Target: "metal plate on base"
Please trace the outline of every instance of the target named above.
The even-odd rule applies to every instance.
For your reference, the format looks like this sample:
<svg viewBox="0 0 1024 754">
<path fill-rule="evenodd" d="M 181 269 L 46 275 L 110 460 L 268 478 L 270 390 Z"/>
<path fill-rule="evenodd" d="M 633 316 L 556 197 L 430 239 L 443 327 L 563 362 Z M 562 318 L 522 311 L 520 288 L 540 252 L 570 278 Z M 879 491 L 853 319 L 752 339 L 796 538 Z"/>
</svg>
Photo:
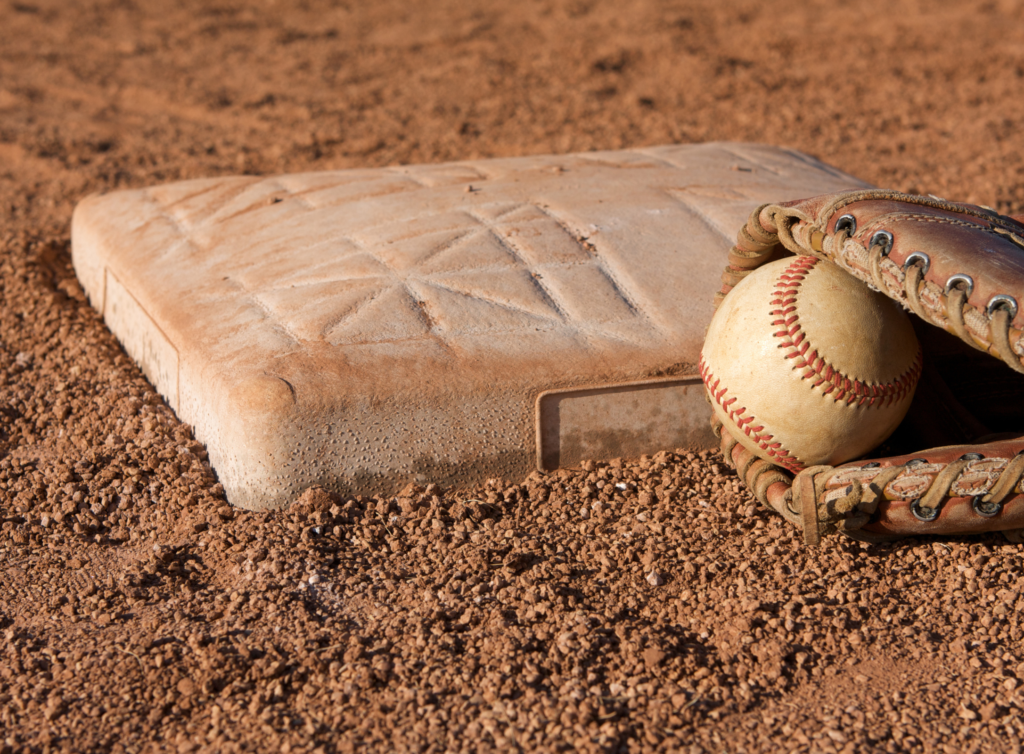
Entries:
<svg viewBox="0 0 1024 754">
<path fill-rule="evenodd" d="M 701 378 L 697 375 L 677 379 L 646 381 L 594 388 L 544 392 L 537 400 L 537 468 L 543 471 L 576 466 L 582 461 L 637 457 L 654 450 L 684 448 L 705 449 L 714 447 L 717 441 L 708 422 L 710 413 Z"/>
</svg>

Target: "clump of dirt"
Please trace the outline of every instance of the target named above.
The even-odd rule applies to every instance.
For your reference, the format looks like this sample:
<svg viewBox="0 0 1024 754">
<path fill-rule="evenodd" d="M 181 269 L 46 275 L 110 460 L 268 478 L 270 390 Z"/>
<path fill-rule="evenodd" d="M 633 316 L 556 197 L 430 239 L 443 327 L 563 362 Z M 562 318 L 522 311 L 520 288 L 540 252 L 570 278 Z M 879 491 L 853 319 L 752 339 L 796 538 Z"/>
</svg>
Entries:
<svg viewBox="0 0 1024 754">
<path fill-rule="evenodd" d="M 1022 573 L 1019 548 L 996 535 L 871 546 L 840 538 L 810 550 L 780 518 L 757 506 L 717 455 L 675 451 L 454 491 L 427 484 L 391 498 L 338 498 L 314 488 L 281 512 L 251 514 L 229 507 L 200 446 L 131 363 L 89 305 L 70 268 L 68 222 L 74 204 L 91 191 L 236 172 L 269 173 L 716 139 L 752 140 L 793 146 L 877 184 L 1024 211 L 1020 142 L 1024 40 L 1017 2 L 903 7 L 871 1 L 837 7 L 783 3 L 524 2 L 504 7 L 479 2 L 233 5 L 0 0 L 0 684 L 0 751 L 346 751 L 355 749 L 589 751 L 1019 751 L 1023 727 Z"/>
</svg>

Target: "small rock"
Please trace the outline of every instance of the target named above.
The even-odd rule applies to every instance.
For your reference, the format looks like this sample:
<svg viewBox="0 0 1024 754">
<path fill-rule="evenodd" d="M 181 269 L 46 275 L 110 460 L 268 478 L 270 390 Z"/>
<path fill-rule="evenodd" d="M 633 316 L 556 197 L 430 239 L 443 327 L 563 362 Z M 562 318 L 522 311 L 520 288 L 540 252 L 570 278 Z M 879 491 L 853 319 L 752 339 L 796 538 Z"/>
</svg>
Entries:
<svg viewBox="0 0 1024 754">
<path fill-rule="evenodd" d="M 662 663 L 666 656 L 666 652 L 657 647 L 649 647 L 643 651 L 643 660 L 648 667 L 657 667 Z"/>
<path fill-rule="evenodd" d="M 976 720 L 978 716 L 977 713 L 965 705 L 961 704 L 959 715 L 962 719 L 969 721 Z"/>
<path fill-rule="evenodd" d="M 177 682 L 176 688 L 181 696 L 191 696 L 195 691 L 195 684 L 190 678 L 183 678 Z"/>
<path fill-rule="evenodd" d="M 652 586 L 657 587 L 663 585 L 665 582 L 663 576 L 657 571 L 652 569 L 646 576 L 646 581 Z"/>
<path fill-rule="evenodd" d="M 981 707 L 979 714 L 982 722 L 988 722 L 996 718 L 1002 717 L 1002 710 L 995 702 L 991 702 Z"/>
</svg>

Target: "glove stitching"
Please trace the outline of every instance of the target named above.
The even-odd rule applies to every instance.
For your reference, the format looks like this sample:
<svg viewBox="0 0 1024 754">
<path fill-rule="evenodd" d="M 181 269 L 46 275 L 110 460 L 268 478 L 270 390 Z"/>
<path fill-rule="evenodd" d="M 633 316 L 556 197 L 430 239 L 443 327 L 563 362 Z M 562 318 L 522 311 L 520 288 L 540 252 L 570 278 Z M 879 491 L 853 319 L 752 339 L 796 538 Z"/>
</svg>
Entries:
<svg viewBox="0 0 1024 754">
<path fill-rule="evenodd" d="M 905 272 L 887 257 L 883 257 L 879 247 L 864 248 L 862 243 L 841 231 L 833 236 L 829 248 L 833 250 L 835 262 L 857 276 L 862 271 L 870 275 L 874 288 L 887 294 L 927 321 L 951 331 L 964 342 L 999 358 L 1016 371 L 1024 372 L 1020 357 L 1024 354 L 1024 334 L 1018 332 L 1016 338 L 1011 338 L 1011 321 L 997 312 L 989 317 L 967 302 L 967 297 L 954 290 L 947 294 L 922 275 Z M 1018 237 L 997 227 L 990 228 L 947 218 L 938 218 L 907 213 L 891 213 L 870 224 L 860 235 L 870 236 L 873 230 L 892 225 L 887 221 L 893 218 L 907 219 L 956 225 L 1015 239 Z M 930 316 L 922 309 L 923 297 L 920 288 L 935 287 L 939 291 L 936 302 L 930 306 Z"/>
<path fill-rule="evenodd" d="M 935 223 L 952 225 L 989 232 L 993 232 L 990 227 L 979 222 L 972 222 L 958 219 L 920 213 L 901 213 L 895 212 L 881 216 L 862 228 L 858 235 L 865 236 L 870 236 L 873 231 L 887 227 L 895 220 L 913 220 L 921 222 Z"/>
<path fill-rule="evenodd" d="M 820 217 L 832 217 L 841 210 L 853 204 L 877 200 L 900 202 L 930 207 L 955 214 L 978 218 L 982 221 L 1010 229 L 1019 229 L 1022 225 L 1011 218 L 999 214 L 992 210 L 971 205 L 952 202 L 947 200 L 881 189 L 866 189 L 852 191 L 838 196 L 835 200 L 821 208 L 816 215 Z"/>
</svg>

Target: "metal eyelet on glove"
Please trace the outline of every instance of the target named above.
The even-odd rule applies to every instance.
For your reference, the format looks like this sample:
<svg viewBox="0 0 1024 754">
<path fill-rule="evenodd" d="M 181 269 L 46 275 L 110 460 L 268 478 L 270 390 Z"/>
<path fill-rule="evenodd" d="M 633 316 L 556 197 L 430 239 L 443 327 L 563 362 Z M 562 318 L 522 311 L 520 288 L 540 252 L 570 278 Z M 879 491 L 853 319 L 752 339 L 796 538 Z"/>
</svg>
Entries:
<svg viewBox="0 0 1024 754">
<path fill-rule="evenodd" d="M 891 232 L 884 230 L 878 230 L 871 235 L 868 247 L 869 270 L 874 287 L 883 292 L 887 286 L 882 270 L 881 261 L 888 256 L 892 249 L 894 238 Z"/>
<path fill-rule="evenodd" d="M 948 328 L 961 340 L 966 343 L 974 343 L 973 339 L 967 328 L 964 311 L 968 305 L 968 301 L 974 289 L 974 281 L 970 276 L 962 273 L 953 274 L 947 281 L 944 289 L 946 297 L 945 306 Z"/>
<path fill-rule="evenodd" d="M 891 251 L 894 243 L 894 238 L 891 232 L 884 230 L 879 230 L 870 237 L 869 248 L 877 246 L 881 247 L 881 256 L 887 257 Z"/>
<path fill-rule="evenodd" d="M 990 317 L 994 314 L 997 309 L 1006 309 L 1009 313 L 1009 319 L 1012 320 L 1016 317 L 1018 310 L 1018 305 L 1016 300 L 1011 296 L 1004 294 L 997 294 L 990 299 L 986 308 L 986 314 Z"/>
<path fill-rule="evenodd" d="M 915 251 L 910 254 L 906 259 L 903 265 L 904 272 L 912 265 L 920 263 L 922 277 L 930 270 L 930 258 L 926 253 Z"/>
<path fill-rule="evenodd" d="M 857 225 L 856 218 L 850 214 L 845 214 L 840 217 L 837 220 L 834 227 L 834 233 L 839 233 L 845 231 L 851 236 L 856 233 Z"/>
<path fill-rule="evenodd" d="M 920 497 L 910 502 L 910 511 L 917 520 L 924 522 L 932 522 L 938 518 L 940 511 L 939 507 L 933 508 L 923 508 L 919 505 Z"/>
<path fill-rule="evenodd" d="M 1018 353 L 1010 341 L 1010 331 L 1018 310 L 1017 299 L 1005 294 L 996 294 L 991 298 L 986 307 L 986 311 L 989 321 L 990 339 L 1000 359 L 1017 372 L 1024 373 L 1024 366 Z"/>
<path fill-rule="evenodd" d="M 974 286 L 974 282 L 971 276 L 962 273 L 958 273 L 951 276 L 947 281 L 945 287 L 945 293 L 949 294 L 954 288 L 958 288 L 964 291 L 966 298 L 969 298 L 973 291 Z"/>
<path fill-rule="evenodd" d="M 999 503 L 991 501 L 987 502 L 983 501 L 983 495 L 977 495 L 972 498 L 972 509 L 975 514 L 985 518 L 992 518 L 998 515 L 1001 511 L 1003 506 Z"/>
<path fill-rule="evenodd" d="M 903 264 L 904 278 L 904 288 L 907 304 L 912 311 L 927 322 L 929 316 L 925 311 L 920 299 L 920 288 L 930 268 L 930 257 L 925 253 L 916 251 L 909 254 Z"/>
</svg>

